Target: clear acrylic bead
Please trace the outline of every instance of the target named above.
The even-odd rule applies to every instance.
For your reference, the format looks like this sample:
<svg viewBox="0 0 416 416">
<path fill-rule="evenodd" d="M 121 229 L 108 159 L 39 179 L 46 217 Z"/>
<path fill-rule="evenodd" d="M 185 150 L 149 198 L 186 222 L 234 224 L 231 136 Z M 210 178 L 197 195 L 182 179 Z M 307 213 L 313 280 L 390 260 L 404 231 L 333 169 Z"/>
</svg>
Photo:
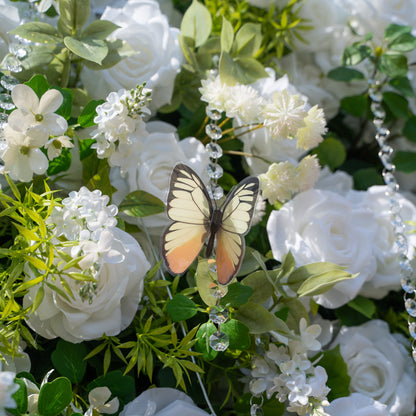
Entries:
<svg viewBox="0 0 416 416">
<path fill-rule="evenodd" d="M 389 137 L 390 133 L 390 132 L 387 128 L 383 127 L 379 127 L 377 130 L 377 132 L 375 137 L 379 144 L 382 145 L 384 144 L 385 140 Z"/>
<path fill-rule="evenodd" d="M 373 114 L 376 118 L 380 119 L 384 119 L 386 115 L 386 113 L 381 104 L 374 102 L 372 102 L 370 107 Z"/>
<path fill-rule="evenodd" d="M 211 186 L 207 188 L 208 190 L 209 195 L 212 199 L 217 200 L 221 199 L 224 195 L 224 192 L 222 187 L 218 185 L 214 184 L 211 185 Z"/>
<path fill-rule="evenodd" d="M 407 239 L 405 235 L 400 233 L 398 233 L 395 235 L 394 244 L 398 251 L 399 251 L 405 254 L 407 253 L 408 249 Z"/>
<path fill-rule="evenodd" d="M 0 129 L 4 129 L 4 128 L 7 124 L 8 119 L 8 115 L 5 113 L 0 113 Z"/>
<path fill-rule="evenodd" d="M 205 130 L 206 133 L 211 139 L 216 140 L 220 139 L 222 136 L 222 132 L 221 128 L 216 125 L 217 124 L 210 123 L 206 125 Z"/>
<path fill-rule="evenodd" d="M 407 254 L 402 253 L 399 257 L 399 261 L 400 269 L 402 277 L 407 278 L 411 278 L 413 275 L 413 268 L 409 260 L 406 255 Z"/>
<path fill-rule="evenodd" d="M 225 296 L 228 292 L 228 286 L 219 285 L 215 285 L 211 287 L 210 286 L 209 290 L 212 295 L 216 298 L 221 298 Z"/>
<path fill-rule="evenodd" d="M 4 109 L 5 110 L 11 110 L 15 108 L 11 95 L 6 93 L 2 93 L 4 94 L 0 94 L 0 108 Z"/>
<path fill-rule="evenodd" d="M 413 317 L 416 317 L 416 303 L 415 299 L 411 298 L 409 298 L 405 300 L 405 307 L 407 311 L 408 314 Z"/>
<path fill-rule="evenodd" d="M 216 121 L 220 120 L 222 116 L 222 112 L 219 111 L 219 110 L 208 107 L 206 107 L 206 113 L 209 118 L 214 121 Z"/>
<path fill-rule="evenodd" d="M 383 178 L 387 186 L 392 190 L 397 191 L 398 189 L 398 184 L 396 179 L 392 173 L 391 172 L 383 171 Z"/>
<path fill-rule="evenodd" d="M 210 336 L 209 340 L 209 344 L 212 349 L 216 351 L 224 351 L 228 348 L 229 344 L 229 339 L 228 335 L 222 332 L 218 331 L 217 331 Z"/>
<path fill-rule="evenodd" d="M 391 198 L 390 201 L 390 213 L 398 215 L 399 214 L 401 210 L 401 206 L 399 202 L 396 198 Z"/>
<path fill-rule="evenodd" d="M 382 145 L 380 150 L 378 154 L 381 161 L 386 169 L 391 170 L 393 167 L 392 158 L 393 148 L 390 146 L 386 145 Z"/>
<path fill-rule="evenodd" d="M 215 159 L 219 159 L 223 154 L 222 149 L 217 143 L 211 142 L 213 143 L 208 143 L 206 146 L 206 150 L 210 158 Z"/>
<path fill-rule="evenodd" d="M 20 60 L 13 55 L 8 55 L 3 62 L 4 68 L 9 71 L 15 73 L 21 72 L 23 70 Z"/>
<path fill-rule="evenodd" d="M 416 351 L 413 347 L 412 349 L 412 356 L 414 361 L 416 362 Z"/>
<path fill-rule="evenodd" d="M 9 45 L 9 50 L 14 56 L 20 60 L 20 59 L 24 59 L 29 53 L 31 49 L 30 45 L 25 45 L 19 42 L 13 42 L 13 43 Z"/>
<path fill-rule="evenodd" d="M 229 320 L 229 310 L 228 308 L 221 305 L 217 305 L 219 306 L 214 306 L 210 308 L 209 315 L 209 319 L 210 317 L 211 321 L 217 324 L 222 324 Z"/>
<path fill-rule="evenodd" d="M 416 322 L 409 322 L 409 332 L 412 338 L 416 338 Z"/>
<path fill-rule="evenodd" d="M 223 169 L 219 164 L 215 163 L 209 163 L 207 167 L 208 174 L 210 178 L 214 179 L 218 179 L 222 177 L 223 175 Z"/>
<path fill-rule="evenodd" d="M 416 289 L 416 283 L 413 279 L 409 278 L 402 277 L 401 280 L 401 286 L 403 290 L 407 293 L 413 293 Z"/>
<path fill-rule="evenodd" d="M 3 75 L 0 80 L 0 83 L 6 90 L 11 91 L 14 87 L 20 83 L 15 77 L 6 75 Z"/>
<path fill-rule="evenodd" d="M 399 214 L 392 214 L 392 222 L 395 232 L 400 233 L 404 232 L 405 230 L 405 224 L 402 218 Z"/>
<path fill-rule="evenodd" d="M 382 94 L 380 90 L 380 88 L 376 87 L 377 88 L 371 87 L 369 89 L 369 95 L 370 99 L 374 102 L 379 103 L 382 101 Z"/>
<path fill-rule="evenodd" d="M 258 404 L 253 404 L 250 409 L 250 416 L 263 416 L 264 414 L 262 410 L 261 406 L 257 405 Z"/>
</svg>

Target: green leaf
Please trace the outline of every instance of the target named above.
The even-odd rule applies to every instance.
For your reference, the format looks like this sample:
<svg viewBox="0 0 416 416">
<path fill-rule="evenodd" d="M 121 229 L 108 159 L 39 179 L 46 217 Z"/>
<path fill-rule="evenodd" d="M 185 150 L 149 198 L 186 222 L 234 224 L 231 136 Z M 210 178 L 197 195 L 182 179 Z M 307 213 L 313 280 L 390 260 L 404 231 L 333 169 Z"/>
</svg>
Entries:
<svg viewBox="0 0 416 416">
<path fill-rule="evenodd" d="M 372 319 L 373 318 L 376 311 L 376 306 L 373 300 L 366 298 L 362 296 L 357 296 L 357 297 L 352 300 L 353 301 L 348 302 L 348 306 L 357 311 L 366 317 L 370 319 Z"/>
<path fill-rule="evenodd" d="M 60 115 L 66 119 L 67 120 L 70 118 L 72 110 L 73 94 L 71 90 L 67 88 L 53 87 L 53 89 L 58 89 L 56 90 L 60 91 L 63 96 L 63 102 L 59 108 L 54 112 L 59 115 Z"/>
<path fill-rule="evenodd" d="M 342 60 L 342 64 L 345 66 L 352 66 L 356 65 L 361 62 L 366 58 L 371 55 L 371 48 L 366 45 L 351 45 L 346 48 L 343 53 Z"/>
<path fill-rule="evenodd" d="M 81 382 L 86 372 L 87 363 L 84 359 L 87 354 L 87 348 L 83 343 L 73 344 L 60 339 L 57 344 L 56 349 L 52 352 L 51 357 L 52 362 L 57 371 L 63 376 L 67 377 L 72 383 L 76 384 Z"/>
<path fill-rule="evenodd" d="M 221 331 L 228 335 L 229 339 L 229 349 L 245 350 L 250 347 L 250 340 L 249 331 L 248 327 L 241 322 L 234 319 L 230 319 L 221 325 Z"/>
<path fill-rule="evenodd" d="M 409 33 L 403 33 L 390 42 L 388 46 L 391 50 L 398 52 L 404 53 L 409 52 L 415 49 L 416 47 L 416 37 L 415 37 Z"/>
<path fill-rule="evenodd" d="M 72 157 L 70 150 L 63 148 L 62 151 L 61 155 L 55 158 L 49 162 L 49 166 L 47 172 L 48 176 L 56 175 L 60 173 L 65 172 L 69 169 L 70 165 L 71 165 Z"/>
<path fill-rule="evenodd" d="M 71 403 L 73 397 L 71 383 L 66 377 L 60 377 L 50 382 L 43 384 L 40 390 L 38 400 L 38 411 L 41 416 L 55 416 L 64 411 L 67 406 Z"/>
<path fill-rule="evenodd" d="M 413 97 L 415 95 L 414 92 L 413 88 L 408 78 L 406 77 L 397 77 L 399 78 L 394 78 L 390 80 L 389 81 L 389 85 L 390 85 L 404 95 L 409 97 Z"/>
<path fill-rule="evenodd" d="M 51 25 L 47 23 L 41 22 L 29 22 L 24 24 L 17 27 L 9 32 L 10 34 L 19 36 L 25 39 L 35 42 L 43 44 L 54 44 L 62 42 L 62 38 L 60 38 L 58 34 L 56 29 Z"/>
<path fill-rule="evenodd" d="M 285 323 L 261 305 L 251 302 L 249 302 L 239 308 L 235 316 L 238 321 L 240 321 L 249 328 L 249 333 L 259 334 L 271 331 L 275 331 L 287 336 L 289 333 L 289 329 Z"/>
<path fill-rule="evenodd" d="M 235 37 L 231 53 L 235 57 L 253 57 L 258 51 L 261 45 L 262 37 L 261 32 L 261 28 L 260 24 L 250 23 L 246 23 L 239 29 Z"/>
<path fill-rule="evenodd" d="M 396 118 L 409 118 L 409 108 L 407 99 L 400 95 L 394 92 L 388 91 L 383 93 L 383 100 L 384 102 Z"/>
<path fill-rule="evenodd" d="M 96 20 L 91 23 L 84 29 L 82 33 L 82 37 L 90 37 L 104 40 L 112 33 L 117 29 L 121 27 L 112 22 L 107 20 Z"/>
<path fill-rule="evenodd" d="M 50 87 L 46 79 L 43 75 L 39 74 L 35 74 L 29 81 L 25 82 L 25 85 L 29 86 L 36 93 L 39 99 L 46 91 L 48 91 Z"/>
<path fill-rule="evenodd" d="M 243 305 L 248 302 L 253 293 L 253 289 L 247 285 L 243 285 L 238 282 L 236 282 L 229 285 L 228 288 L 227 294 L 222 298 L 220 304 L 225 305 L 229 304 L 233 307 L 237 307 Z"/>
<path fill-rule="evenodd" d="M 64 39 L 64 43 L 67 48 L 76 55 L 86 60 L 101 64 L 103 60 L 106 56 L 108 52 L 108 47 L 105 41 L 97 39 L 85 37 L 86 38 L 78 39 L 67 35 Z"/>
<path fill-rule="evenodd" d="M 354 189 L 361 190 L 365 190 L 374 185 L 384 185 L 384 182 L 379 172 L 374 168 L 364 168 L 356 171 L 353 175 L 354 185 Z"/>
<path fill-rule="evenodd" d="M 90 13 L 90 2 L 83 0 L 59 0 L 59 4 L 60 20 L 68 27 L 72 30 L 79 32 L 82 27 L 87 23 Z"/>
<path fill-rule="evenodd" d="M 17 416 L 27 413 L 28 405 L 28 398 L 26 384 L 22 379 L 17 378 L 13 381 L 20 386 L 19 388 L 12 396 L 16 404 L 16 408 L 11 409 L 7 407 L 7 413 Z"/>
<path fill-rule="evenodd" d="M 269 281 L 264 271 L 256 271 L 243 279 L 241 283 L 248 286 L 253 290 L 253 294 L 250 299 L 251 302 L 261 304 L 265 303 L 268 299 L 272 296 L 274 289 L 272 285 Z"/>
<path fill-rule="evenodd" d="M 312 150 L 312 154 L 316 154 L 319 160 L 320 166 L 328 166 L 332 170 L 342 165 L 346 159 L 346 151 L 344 145 L 339 140 L 332 137 L 328 137 Z"/>
<path fill-rule="evenodd" d="M 166 309 L 173 321 L 182 321 L 190 318 L 194 316 L 198 311 L 197 306 L 192 300 L 185 296 L 181 294 L 176 294 L 172 299 L 167 302 Z"/>
<path fill-rule="evenodd" d="M 360 71 L 351 68 L 343 67 L 342 66 L 331 70 L 328 74 L 327 77 L 333 80 L 338 81 L 348 82 L 353 80 L 364 79 L 364 74 Z"/>
<path fill-rule="evenodd" d="M 94 119 L 97 115 L 96 110 L 97 107 L 105 102 L 104 100 L 92 100 L 86 105 L 79 116 L 77 120 L 81 127 L 86 128 L 86 127 L 90 127 L 95 125 Z"/>
<path fill-rule="evenodd" d="M 406 151 L 397 151 L 393 159 L 393 163 L 395 164 L 397 170 L 402 172 L 409 173 L 416 171 L 416 152 Z"/>
<path fill-rule="evenodd" d="M 224 51 L 230 53 L 234 38 L 234 33 L 233 28 L 230 22 L 223 16 L 222 20 L 221 37 L 221 51 Z"/>
<path fill-rule="evenodd" d="M 193 39 L 195 43 L 195 47 L 201 46 L 208 38 L 211 32 L 212 26 L 212 20 L 211 15 L 209 11 L 204 5 L 200 3 L 196 0 L 193 0 L 191 5 L 184 14 L 181 25 L 181 36 L 186 37 Z"/>
<path fill-rule="evenodd" d="M 341 354 L 339 344 L 336 347 L 323 353 L 322 358 L 319 359 L 319 365 L 326 369 L 328 377 L 327 386 L 331 389 L 327 397 L 329 401 L 335 400 L 336 398 L 349 396 L 350 394 L 349 388 L 350 382 L 350 376 L 348 375 L 347 366 Z M 321 357 L 321 352 L 318 356 Z"/>
<path fill-rule="evenodd" d="M 118 398 L 123 405 L 135 399 L 136 398 L 135 383 L 134 378 L 130 376 L 125 375 L 119 370 L 111 371 L 104 375 L 97 378 L 93 381 L 87 385 L 87 390 L 90 391 L 97 387 L 108 387 L 114 396 L 118 397 Z"/>
<path fill-rule="evenodd" d="M 407 26 L 395 24 L 393 23 L 386 27 L 384 34 L 384 37 L 386 41 L 391 42 L 398 37 L 404 34 L 409 33 L 411 32 L 412 28 L 411 26 Z"/>
<path fill-rule="evenodd" d="M 199 294 L 203 302 L 208 306 L 214 306 L 216 303 L 216 297 L 212 295 L 211 288 L 214 284 L 214 279 L 217 278 L 212 275 L 209 269 L 208 263 L 208 259 L 202 258 L 198 258 L 198 264 L 196 274 L 196 282 Z"/>
<path fill-rule="evenodd" d="M 406 77 L 408 70 L 408 64 L 406 56 L 401 54 L 390 54 L 386 53 L 381 56 L 379 63 L 379 67 L 380 71 L 384 73 L 388 76 L 393 78 L 398 77 Z"/>
<path fill-rule="evenodd" d="M 143 217 L 152 215 L 160 213 L 165 211 L 165 204 L 159 199 L 153 195 L 144 191 L 138 190 L 130 193 L 126 196 L 119 206 L 119 211 L 133 217 Z"/>
<path fill-rule="evenodd" d="M 341 105 L 341 109 L 352 115 L 356 117 L 361 117 L 365 115 L 367 110 L 367 97 L 364 95 L 353 95 L 355 96 L 350 96 L 342 98 L 340 103 Z"/>
<path fill-rule="evenodd" d="M 246 249 L 244 255 L 243 261 L 240 269 L 238 273 L 237 272 L 237 277 L 244 276 L 245 276 L 259 269 L 259 265 L 253 254 L 253 253 L 257 251 L 250 247 L 247 247 L 246 245 Z M 267 260 L 264 256 L 263 260 Z M 233 183 L 233 186 L 237 184 Z"/>
<path fill-rule="evenodd" d="M 416 142 L 416 116 L 411 116 L 407 121 L 403 129 L 403 135 L 408 139 L 414 142 Z"/>
<path fill-rule="evenodd" d="M 218 352 L 211 348 L 209 344 L 209 339 L 211 335 L 218 331 L 216 327 L 211 321 L 202 324 L 198 330 L 196 335 L 197 341 L 195 344 L 195 350 L 202 354 L 202 359 L 209 361 L 213 360 L 218 354 Z"/>
</svg>

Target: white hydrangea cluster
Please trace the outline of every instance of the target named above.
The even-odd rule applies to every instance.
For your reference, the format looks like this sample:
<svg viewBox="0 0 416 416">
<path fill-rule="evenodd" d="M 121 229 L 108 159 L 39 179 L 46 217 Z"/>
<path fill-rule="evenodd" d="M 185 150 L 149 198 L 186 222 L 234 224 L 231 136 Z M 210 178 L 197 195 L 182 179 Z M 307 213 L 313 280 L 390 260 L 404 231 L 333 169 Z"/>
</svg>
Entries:
<svg viewBox="0 0 416 416">
<path fill-rule="evenodd" d="M 288 161 L 277 163 L 272 163 L 269 167 L 267 172 L 259 176 L 263 198 L 268 199 L 272 205 L 277 201 L 282 203 L 288 201 L 296 193 L 311 189 L 317 180 L 320 174 L 320 167 L 317 159 L 315 155 L 308 155 L 301 160 L 297 166 Z"/>
<path fill-rule="evenodd" d="M 3 136 L 0 141 L 0 156 L 4 164 L 0 168 L 0 173 L 8 174 L 12 180 L 27 182 L 33 179 L 33 174 L 44 174 L 48 169 L 49 161 L 60 155 L 64 147 L 69 148 L 73 146 L 69 138 L 64 135 L 68 127 L 66 119 L 55 113 L 63 102 L 63 97 L 60 91 L 53 89 L 46 91 L 40 99 L 29 86 L 22 84 L 15 86 L 10 93 L 16 109 L 8 116 L 8 122 L 4 129 Z M 47 150 L 47 156 L 42 152 L 42 148 Z"/>
<path fill-rule="evenodd" d="M 202 81 L 202 86 L 199 90 L 202 96 L 201 100 L 207 102 L 210 107 L 225 112 L 227 117 L 238 118 L 240 123 L 264 125 L 274 139 L 297 139 L 297 147 L 307 151 L 323 140 L 323 135 L 327 132 L 323 111 L 316 106 L 310 108 L 305 97 L 294 93 L 287 88 L 280 91 L 276 91 L 269 97 L 259 91 L 254 87 L 258 84 L 248 85 L 228 85 L 221 81 L 220 76 L 216 75 Z"/>
<path fill-rule="evenodd" d="M 250 388 L 252 394 L 257 395 L 265 393 L 269 399 L 274 395 L 281 402 L 288 402 L 287 410 L 302 415 L 310 414 L 328 404 L 326 397 L 330 389 L 326 386 L 327 376 L 326 370 L 320 366 L 314 366 L 307 356 L 308 351 L 317 351 L 322 347 L 317 339 L 321 332 L 321 327 L 316 324 L 308 326 L 306 320 L 302 318 L 299 325 L 299 338 L 289 340 L 287 344 L 278 346 L 271 343 L 263 358 L 259 357 L 254 358 L 252 365 Z"/>
<path fill-rule="evenodd" d="M 135 89 L 129 90 L 121 89 L 117 92 L 112 92 L 106 97 L 106 102 L 96 107 L 97 116 L 93 119 L 97 125 L 97 129 L 92 132 L 92 138 L 97 141 L 90 147 L 96 149 L 98 157 L 102 159 L 107 158 L 111 167 L 119 166 L 123 175 L 127 171 L 122 167 L 131 164 L 127 161 L 136 159 L 137 153 L 141 150 L 142 146 L 141 138 L 147 135 L 145 122 L 143 118 L 150 114 L 150 110 L 147 106 L 151 99 L 151 90 L 147 88 L 143 85 L 138 85 Z"/>
</svg>

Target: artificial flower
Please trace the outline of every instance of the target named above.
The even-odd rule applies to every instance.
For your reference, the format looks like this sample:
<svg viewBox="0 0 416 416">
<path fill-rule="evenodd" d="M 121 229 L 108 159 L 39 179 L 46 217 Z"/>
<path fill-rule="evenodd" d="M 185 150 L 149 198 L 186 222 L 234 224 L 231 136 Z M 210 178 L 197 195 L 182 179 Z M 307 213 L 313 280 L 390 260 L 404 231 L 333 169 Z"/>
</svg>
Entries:
<svg viewBox="0 0 416 416">
<path fill-rule="evenodd" d="M 112 398 L 114 399 L 109 400 L 111 396 L 111 392 L 109 388 L 105 386 L 101 387 L 97 387 L 91 390 L 88 395 L 89 402 L 90 406 L 84 416 L 93 416 L 95 411 L 101 414 L 111 414 L 116 413 L 119 408 L 119 401 L 117 397 Z"/>
<path fill-rule="evenodd" d="M 363 394 L 355 392 L 346 397 L 341 397 L 334 400 L 325 409 L 325 413 L 329 416 L 390 416 L 387 406 Z"/>
<path fill-rule="evenodd" d="M 0 371 L 0 416 L 6 416 L 5 408 L 16 409 L 16 403 L 12 396 L 19 388 L 19 385 L 15 383 L 15 373 L 8 371 Z"/>
<path fill-rule="evenodd" d="M 69 137 L 65 136 L 60 136 L 58 137 L 54 137 L 50 139 L 46 142 L 44 146 L 47 151 L 47 155 L 49 160 L 52 160 L 57 157 L 62 153 L 62 149 L 65 148 L 71 148 L 74 146 Z"/>
</svg>

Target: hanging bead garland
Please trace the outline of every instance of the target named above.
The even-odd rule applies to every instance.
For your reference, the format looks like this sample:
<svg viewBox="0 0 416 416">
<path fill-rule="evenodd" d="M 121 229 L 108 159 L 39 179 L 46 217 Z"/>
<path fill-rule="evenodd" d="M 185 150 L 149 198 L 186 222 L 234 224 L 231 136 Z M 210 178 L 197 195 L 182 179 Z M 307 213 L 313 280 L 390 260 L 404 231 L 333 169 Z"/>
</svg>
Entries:
<svg viewBox="0 0 416 416">
<path fill-rule="evenodd" d="M 409 316 L 408 320 L 409 332 L 413 339 L 412 344 L 412 357 L 416 362 L 416 280 L 413 268 L 408 257 L 408 247 L 407 238 L 405 234 L 405 224 L 400 213 L 401 207 L 397 197 L 399 189 L 399 185 L 394 175 L 395 171 L 395 166 L 393 162 L 393 156 L 394 149 L 386 143 L 390 135 L 390 131 L 383 126 L 386 114 L 381 104 L 382 100 L 382 89 L 383 83 L 378 80 L 372 78 L 368 80 L 369 88 L 369 97 L 371 101 L 371 110 L 374 116 L 373 123 L 376 129 L 376 133 L 375 137 L 380 147 L 378 155 L 383 165 L 382 177 L 387 187 L 385 195 L 389 198 L 391 219 L 394 230 L 394 248 L 398 254 L 400 269 L 401 285 L 404 291 L 404 302 L 405 308 Z"/>
</svg>

